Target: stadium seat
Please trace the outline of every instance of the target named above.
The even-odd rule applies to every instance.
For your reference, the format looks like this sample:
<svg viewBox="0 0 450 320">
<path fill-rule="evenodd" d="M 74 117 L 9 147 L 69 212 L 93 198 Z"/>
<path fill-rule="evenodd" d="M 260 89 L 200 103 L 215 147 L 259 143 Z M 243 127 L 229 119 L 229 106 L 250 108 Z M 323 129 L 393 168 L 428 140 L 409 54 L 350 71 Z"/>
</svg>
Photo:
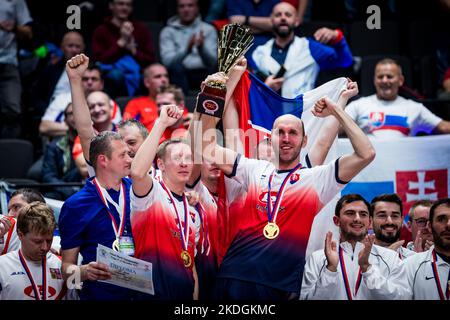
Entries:
<svg viewBox="0 0 450 320">
<path fill-rule="evenodd" d="M 360 73 L 360 94 L 363 96 L 367 96 L 375 93 L 375 88 L 373 84 L 374 70 L 375 66 L 377 62 L 384 58 L 391 58 L 397 61 L 401 65 L 403 74 L 405 79 L 405 85 L 412 87 L 412 70 L 410 58 L 396 55 L 375 55 L 373 56 L 367 56 L 362 58 L 362 61 Z"/>
<path fill-rule="evenodd" d="M 159 38 L 161 31 L 164 26 L 164 24 L 159 22 L 146 22 L 143 24 L 145 24 L 147 28 L 150 32 L 152 36 L 154 50 L 155 50 L 156 57 L 158 62 L 161 62 L 160 56 L 159 43 Z"/>
<path fill-rule="evenodd" d="M 399 54 L 399 35 L 398 25 L 396 22 L 388 21 L 382 21 L 381 25 L 381 29 L 375 29 L 371 30 L 367 28 L 366 21 L 354 21 L 350 27 L 350 39 L 349 44 L 352 51 L 353 55 L 358 56 L 378 55 L 385 54 Z"/>
<path fill-rule="evenodd" d="M 34 149 L 32 143 L 26 140 L 16 139 L 0 139 L 0 163 L 2 164 L 0 167 L 0 179 L 6 179 L 10 178 L 17 179 L 26 179 L 28 170 L 33 162 L 33 153 Z"/>
<path fill-rule="evenodd" d="M 123 114 L 125 108 L 129 101 L 135 97 L 131 96 L 123 96 L 121 97 L 117 97 L 115 100 L 118 105 L 120 109 L 122 114 Z"/>
</svg>

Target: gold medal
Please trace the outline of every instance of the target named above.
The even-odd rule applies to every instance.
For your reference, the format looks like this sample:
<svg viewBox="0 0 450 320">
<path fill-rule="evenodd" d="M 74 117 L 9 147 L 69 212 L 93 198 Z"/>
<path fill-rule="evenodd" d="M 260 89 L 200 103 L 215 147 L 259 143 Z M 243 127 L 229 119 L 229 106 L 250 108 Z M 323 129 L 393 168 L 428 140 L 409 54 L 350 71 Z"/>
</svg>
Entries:
<svg viewBox="0 0 450 320">
<path fill-rule="evenodd" d="M 114 241 L 112 245 L 112 249 L 117 252 L 119 252 L 120 247 L 119 246 L 119 241 L 117 237 L 115 241 Z"/>
<path fill-rule="evenodd" d="M 187 250 L 183 250 L 181 253 L 181 258 L 185 267 L 188 268 L 192 265 L 192 260 L 190 255 Z"/>
<path fill-rule="evenodd" d="M 280 231 L 280 230 L 277 224 L 272 222 L 268 222 L 266 226 L 264 227 L 263 231 L 263 235 L 268 239 L 274 239 L 279 235 Z"/>
</svg>

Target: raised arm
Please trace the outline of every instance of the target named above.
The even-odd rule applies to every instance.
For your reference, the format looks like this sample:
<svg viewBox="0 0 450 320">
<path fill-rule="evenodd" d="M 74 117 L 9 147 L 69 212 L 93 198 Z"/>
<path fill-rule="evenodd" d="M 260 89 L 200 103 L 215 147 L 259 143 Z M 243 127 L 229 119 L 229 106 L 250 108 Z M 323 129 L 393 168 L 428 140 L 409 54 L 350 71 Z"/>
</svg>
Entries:
<svg viewBox="0 0 450 320">
<path fill-rule="evenodd" d="M 89 62 L 89 58 L 83 54 L 80 54 L 67 61 L 66 66 L 66 72 L 67 72 L 71 88 L 72 102 L 73 111 L 75 122 L 75 126 L 79 135 L 85 159 L 89 161 L 89 149 L 91 140 L 95 135 L 90 114 L 82 84 L 82 77 L 88 66 Z"/>
<path fill-rule="evenodd" d="M 370 141 L 364 133 L 345 111 L 340 108 L 328 98 L 326 97 L 319 100 L 319 105 L 324 107 L 313 111 L 314 116 L 325 117 L 331 115 L 335 117 L 343 128 L 352 145 L 354 150 L 354 154 L 345 155 L 339 159 L 339 169 L 338 176 L 341 181 L 349 181 L 371 162 L 375 157 L 375 151 Z"/>
<path fill-rule="evenodd" d="M 311 148 L 308 156 L 312 166 L 322 165 L 323 164 L 332 145 L 335 139 L 339 132 L 340 124 L 336 117 L 328 117 L 325 121 L 321 129 L 319 134 Z M 352 82 L 349 78 L 348 80 L 347 87 L 340 95 L 336 106 L 344 110 L 344 109 L 349 99 L 354 96 L 358 94 L 358 87 L 356 82 Z M 323 101 L 319 99 L 313 109 L 319 111 L 324 108 Z"/>
<path fill-rule="evenodd" d="M 156 155 L 160 139 L 167 127 L 168 127 L 174 124 L 181 118 L 183 113 L 181 109 L 174 105 L 167 105 L 162 107 L 160 116 L 156 121 L 150 133 L 137 152 L 133 160 L 131 167 L 131 177 L 133 181 L 133 192 L 138 196 L 143 196 L 147 194 L 152 187 L 153 181 L 149 173 L 153 162 Z"/>
</svg>

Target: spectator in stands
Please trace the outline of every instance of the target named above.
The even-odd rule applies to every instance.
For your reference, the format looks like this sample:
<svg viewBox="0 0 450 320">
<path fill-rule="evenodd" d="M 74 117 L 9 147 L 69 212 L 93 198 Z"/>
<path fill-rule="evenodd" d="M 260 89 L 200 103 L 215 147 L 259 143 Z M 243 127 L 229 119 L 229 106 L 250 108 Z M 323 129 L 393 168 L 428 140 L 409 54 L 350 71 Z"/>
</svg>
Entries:
<svg viewBox="0 0 450 320">
<path fill-rule="evenodd" d="M 167 23 L 167 26 L 162 29 L 160 36 L 160 53 L 163 64 L 168 68 L 172 82 L 183 89 L 184 93 L 187 94 L 190 88 L 198 88 L 202 80 L 209 74 L 213 72 L 217 62 L 217 33 L 214 27 L 202 21 L 199 12 L 198 0 L 177 0 L 177 15 L 170 18 Z"/>
<path fill-rule="evenodd" d="M 20 125 L 21 105 L 21 96 L 22 90 L 18 68 L 17 51 L 17 38 L 22 38 L 28 40 L 32 38 L 32 30 L 29 25 L 32 21 L 25 0 L 16 0 L 12 1 L 1 1 L 0 4 L 0 97 L 0 137 L 7 138 L 19 138 L 21 131 Z"/>
<path fill-rule="evenodd" d="M 82 178 L 75 164 L 72 154 L 72 150 L 75 139 L 77 135 L 75 127 L 75 124 L 72 107 L 72 103 L 69 103 L 64 112 L 64 121 L 68 128 L 67 134 L 54 140 L 45 148 L 42 171 L 42 179 L 44 183 L 54 183 L 77 182 L 81 182 Z M 45 194 L 47 197 L 59 200 L 65 200 L 80 189 L 79 187 L 68 187 L 58 186 L 60 187 L 55 187 Z"/>
<path fill-rule="evenodd" d="M 409 230 L 411 231 L 412 241 L 408 243 L 406 247 L 410 250 L 417 252 L 422 252 L 428 250 L 433 244 L 433 239 L 432 235 L 430 231 L 427 227 L 427 223 L 429 218 L 430 209 L 433 203 L 429 200 L 419 200 L 412 205 L 409 212 L 409 219 L 407 225 Z"/>
<path fill-rule="evenodd" d="M 69 81 L 67 75 L 64 71 L 65 64 L 67 60 L 80 53 L 84 50 L 84 41 L 82 35 L 75 31 L 70 31 L 65 34 L 61 43 L 61 48 L 63 53 L 63 57 L 52 57 L 49 63 L 34 84 L 32 90 L 32 95 L 34 102 L 34 107 L 37 113 L 37 115 L 42 116 L 52 100 L 60 94 L 65 93 L 70 93 Z"/>
<path fill-rule="evenodd" d="M 132 96 L 138 87 L 140 82 L 140 69 L 156 61 L 156 58 L 150 32 L 142 22 L 132 19 L 131 16 L 133 9 L 133 0 L 112 0 L 109 5 L 112 15 L 106 19 L 101 25 L 96 28 L 93 34 L 92 42 L 93 56 L 94 60 L 108 65 L 103 65 L 102 68 L 109 71 L 105 75 L 105 80 L 107 89 L 114 97 L 121 96 Z"/>
<path fill-rule="evenodd" d="M 387 58 L 378 62 L 375 68 L 374 83 L 376 90 L 376 94 L 366 97 L 361 98 L 349 104 L 346 111 L 363 130 L 365 133 L 375 137 L 398 137 L 415 136 L 418 132 L 435 133 L 450 133 L 450 121 L 445 121 L 433 114 L 423 104 L 398 96 L 399 89 L 404 83 L 401 66 L 395 61 Z"/>
<path fill-rule="evenodd" d="M 188 113 L 188 112 L 184 105 L 184 97 L 183 93 L 181 89 L 175 86 L 170 86 L 166 87 L 163 87 L 156 97 L 156 101 L 158 108 L 158 116 L 162 106 L 165 105 L 177 105 L 179 108 L 184 109 L 183 116 L 176 123 L 171 126 L 167 127 L 160 140 L 160 144 L 161 143 L 168 139 L 180 137 L 184 137 L 187 133 L 187 128 L 192 117 L 192 114 Z"/>
<path fill-rule="evenodd" d="M 163 65 L 156 63 L 145 68 L 143 75 L 144 85 L 148 91 L 148 96 L 138 97 L 129 101 L 124 110 L 123 118 L 126 120 L 131 119 L 135 119 L 139 121 L 150 131 L 158 115 L 158 108 L 155 101 L 157 94 L 162 87 L 169 85 L 169 78 L 167 69 Z"/>
<path fill-rule="evenodd" d="M 272 23 L 270 17 L 273 7 L 281 1 L 279 0 L 227 0 L 227 16 L 231 23 L 236 23 L 250 27 L 255 37 L 253 46 L 249 50 L 246 55 L 250 67 L 254 69 L 254 64 L 251 59 L 253 50 L 258 46 L 267 42 L 270 38 L 270 33 L 272 30 Z"/>
<path fill-rule="evenodd" d="M 46 110 L 44 116 L 42 117 L 39 129 L 40 134 L 49 137 L 62 136 L 66 134 L 68 130 L 68 125 L 64 122 L 65 108 L 71 101 L 71 93 L 69 92 L 58 95 L 50 104 Z M 95 65 L 91 65 L 86 71 L 82 78 L 82 82 L 84 90 L 86 96 L 95 91 L 102 91 L 104 87 L 104 83 L 101 71 L 99 67 Z M 116 102 L 111 99 L 110 101 L 112 108 L 112 118 L 114 123 L 116 124 L 120 122 L 122 117 L 121 116 L 120 109 Z"/>
<path fill-rule="evenodd" d="M 403 206 L 401 198 L 396 194 L 382 194 L 372 199 L 371 204 L 371 208 L 373 218 L 372 221 L 372 225 L 375 235 L 375 244 L 383 247 L 391 249 L 396 251 L 401 259 L 405 259 L 415 253 L 415 252 L 406 248 L 402 247 L 404 240 L 400 240 L 401 231 L 403 224 Z"/>
<path fill-rule="evenodd" d="M 265 83 L 275 91 L 281 90 L 281 96 L 288 98 L 293 98 L 314 88 L 317 76 L 320 70 L 334 69 L 340 67 L 349 67 L 352 63 L 352 55 L 341 30 L 335 29 L 321 28 L 315 32 L 314 39 L 295 37 L 294 29 L 299 25 L 299 21 L 296 9 L 290 3 L 282 2 L 274 7 L 270 18 L 273 25 L 275 38 L 256 48 L 252 56 L 256 67 L 255 72 L 260 75 Z"/>
</svg>

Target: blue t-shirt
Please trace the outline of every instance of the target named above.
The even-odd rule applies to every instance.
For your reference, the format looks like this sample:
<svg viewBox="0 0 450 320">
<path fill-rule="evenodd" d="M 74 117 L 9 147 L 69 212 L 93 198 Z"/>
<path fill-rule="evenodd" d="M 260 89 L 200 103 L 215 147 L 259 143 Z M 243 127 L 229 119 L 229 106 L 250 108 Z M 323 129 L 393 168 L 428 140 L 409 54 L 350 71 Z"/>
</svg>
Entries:
<svg viewBox="0 0 450 320">
<path fill-rule="evenodd" d="M 64 202 L 59 218 L 59 227 L 61 238 L 61 249 L 64 250 L 80 247 L 80 253 L 83 258 L 82 264 L 88 264 L 89 262 L 96 261 L 96 252 L 98 244 L 111 248 L 115 237 L 111 219 L 106 207 L 99 196 L 91 177 L 82 189 Z M 80 298 L 88 300 L 127 300 L 132 298 L 134 291 L 99 282 L 91 281 L 84 281 L 82 289 L 80 293 Z M 124 177 L 126 218 L 124 233 L 132 234 L 130 218 L 130 196 L 131 181 Z M 116 221 L 117 226 L 120 224 L 119 214 L 113 205 L 109 205 L 110 211 Z M 119 192 L 112 190 L 107 190 L 113 200 L 118 202 Z"/>
</svg>

